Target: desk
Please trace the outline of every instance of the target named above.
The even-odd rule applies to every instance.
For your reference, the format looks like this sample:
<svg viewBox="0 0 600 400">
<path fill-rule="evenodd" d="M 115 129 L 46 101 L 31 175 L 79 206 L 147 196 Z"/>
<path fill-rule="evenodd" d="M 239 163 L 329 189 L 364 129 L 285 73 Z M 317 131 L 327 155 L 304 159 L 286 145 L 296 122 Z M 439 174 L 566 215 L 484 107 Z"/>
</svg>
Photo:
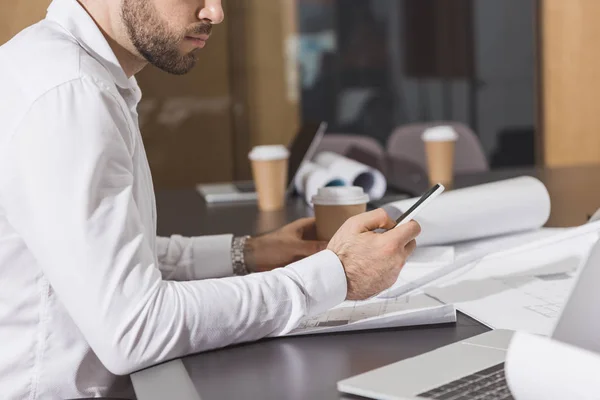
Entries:
<svg viewBox="0 0 600 400">
<path fill-rule="evenodd" d="M 341 396 L 336 389 L 336 382 L 341 379 L 417 355 L 460 340 L 485 332 L 488 328 L 459 313 L 457 324 L 427 327 L 290 338 L 270 339 L 186 357 L 183 361 L 203 400 L 222 399 L 296 399 L 300 400 L 354 398 Z M 271 230 L 284 223 L 306 215 L 309 211 L 299 199 L 291 200 L 285 211 L 266 214 L 257 213 L 255 204 L 207 206 L 192 189 L 161 191 L 157 193 L 159 235 L 181 234 L 192 235 L 231 233 L 239 235 Z M 572 226 L 584 223 L 600 206 L 600 166 L 546 170 L 542 169 L 504 170 L 485 174 L 457 177 L 456 186 L 460 187 L 522 175 L 532 175 L 540 178 L 548 187 L 552 202 L 552 214 L 548 226 Z"/>
</svg>

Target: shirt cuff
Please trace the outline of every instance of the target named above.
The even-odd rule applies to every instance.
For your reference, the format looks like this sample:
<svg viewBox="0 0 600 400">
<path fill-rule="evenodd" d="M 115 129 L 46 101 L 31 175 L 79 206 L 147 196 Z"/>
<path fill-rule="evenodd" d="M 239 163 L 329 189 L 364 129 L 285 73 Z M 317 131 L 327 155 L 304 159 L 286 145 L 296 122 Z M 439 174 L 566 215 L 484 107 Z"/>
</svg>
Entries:
<svg viewBox="0 0 600 400">
<path fill-rule="evenodd" d="M 197 275 L 205 279 L 228 277 L 233 275 L 233 269 L 231 255 L 231 247 L 233 235 L 217 235 L 215 236 L 196 237 L 192 238 L 193 256 L 193 263 Z"/>
<path fill-rule="evenodd" d="M 313 316 L 322 313 L 338 305 L 344 301 L 347 295 L 347 282 L 345 273 L 342 265 L 336 254 L 329 250 L 325 250 L 286 267 L 286 269 L 293 271 L 302 281 L 307 299 L 307 316 Z"/>
</svg>

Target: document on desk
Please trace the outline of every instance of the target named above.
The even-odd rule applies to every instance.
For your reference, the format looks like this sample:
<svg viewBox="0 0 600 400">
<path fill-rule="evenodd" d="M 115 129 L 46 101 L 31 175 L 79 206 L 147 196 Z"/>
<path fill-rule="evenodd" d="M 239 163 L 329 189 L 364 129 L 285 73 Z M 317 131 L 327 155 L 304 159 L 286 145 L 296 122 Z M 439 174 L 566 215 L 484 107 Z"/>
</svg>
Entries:
<svg viewBox="0 0 600 400">
<path fill-rule="evenodd" d="M 573 228 L 542 228 L 530 231 L 465 242 L 459 243 L 453 246 L 435 246 L 436 251 L 423 251 L 429 247 L 418 247 L 414 254 L 418 255 L 417 259 L 409 258 L 396 283 L 389 289 L 380 294 L 379 298 L 391 298 L 409 294 L 416 290 L 420 290 L 429 285 L 438 284 L 460 278 L 466 271 L 470 271 L 476 265 L 484 259 L 488 260 L 523 253 L 544 247 L 552 247 L 554 243 L 559 243 L 572 238 L 600 232 L 600 221 Z M 441 252 L 443 248 L 447 248 L 445 252 Z"/>
<path fill-rule="evenodd" d="M 292 336 L 377 329 L 436 324 L 456 322 L 456 314 L 454 306 L 444 304 L 423 294 L 414 295 L 391 299 L 372 299 L 365 301 L 348 301 L 320 315 L 302 320 L 297 328 L 285 336 Z"/>
<path fill-rule="evenodd" d="M 597 376 L 600 369 L 600 355 L 589 351 L 547 338 L 521 333 L 516 333 L 511 342 L 507 355 L 505 367 L 507 382 L 515 398 L 521 400 L 536 400 L 557 399 L 580 400 L 600 400 L 600 381 Z"/>
<path fill-rule="evenodd" d="M 424 287 L 424 292 L 445 303 L 454 304 L 458 310 L 493 328 L 510 329 L 545 335 L 549 335 L 574 282 L 574 278 L 577 272 L 585 262 L 591 249 L 598 239 L 600 223 L 596 222 L 580 227 L 557 231 L 552 235 L 518 246 L 507 251 L 489 255 L 467 265 Z"/>
</svg>

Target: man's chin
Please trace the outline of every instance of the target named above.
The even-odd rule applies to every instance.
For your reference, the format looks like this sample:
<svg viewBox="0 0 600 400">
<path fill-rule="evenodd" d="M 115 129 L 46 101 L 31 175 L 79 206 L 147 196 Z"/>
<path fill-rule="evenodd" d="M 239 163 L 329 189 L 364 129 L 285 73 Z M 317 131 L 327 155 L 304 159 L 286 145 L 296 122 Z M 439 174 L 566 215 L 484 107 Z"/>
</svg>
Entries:
<svg viewBox="0 0 600 400">
<path fill-rule="evenodd" d="M 169 69 L 161 68 L 161 70 L 170 74 L 180 76 L 185 75 L 190 72 L 194 68 L 192 67 L 185 69 Z"/>
<path fill-rule="evenodd" d="M 185 56 L 194 58 L 194 59 L 196 63 L 198 59 L 200 54 L 201 50 L 200 48 L 195 48 L 189 52 L 189 53 Z"/>
<path fill-rule="evenodd" d="M 194 56 L 187 59 L 176 64 L 168 63 L 153 63 L 154 66 L 170 74 L 175 75 L 184 75 L 190 72 L 194 68 L 198 60 L 194 53 Z"/>
</svg>

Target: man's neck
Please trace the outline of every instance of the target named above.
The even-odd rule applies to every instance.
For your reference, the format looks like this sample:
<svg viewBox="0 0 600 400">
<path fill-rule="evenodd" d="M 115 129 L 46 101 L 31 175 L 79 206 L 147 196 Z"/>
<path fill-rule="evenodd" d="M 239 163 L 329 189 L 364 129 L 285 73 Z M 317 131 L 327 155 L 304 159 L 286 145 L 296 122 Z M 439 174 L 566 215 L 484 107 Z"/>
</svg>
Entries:
<svg viewBox="0 0 600 400">
<path fill-rule="evenodd" d="M 120 36 L 112 27 L 110 15 L 105 2 L 94 3 L 83 0 L 78 0 L 83 7 L 94 21 L 104 36 L 120 64 L 126 75 L 129 78 L 141 71 L 147 65 L 147 61 L 134 53 L 135 50 L 131 51 L 119 43 L 119 37 L 126 38 L 125 32 Z"/>
<path fill-rule="evenodd" d="M 146 61 L 139 58 L 120 45 L 111 37 L 105 32 L 101 29 L 109 45 L 113 51 L 115 55 L 126 75 L 129 78 L 138 73 L 147 65 Z"/>
</svg>

